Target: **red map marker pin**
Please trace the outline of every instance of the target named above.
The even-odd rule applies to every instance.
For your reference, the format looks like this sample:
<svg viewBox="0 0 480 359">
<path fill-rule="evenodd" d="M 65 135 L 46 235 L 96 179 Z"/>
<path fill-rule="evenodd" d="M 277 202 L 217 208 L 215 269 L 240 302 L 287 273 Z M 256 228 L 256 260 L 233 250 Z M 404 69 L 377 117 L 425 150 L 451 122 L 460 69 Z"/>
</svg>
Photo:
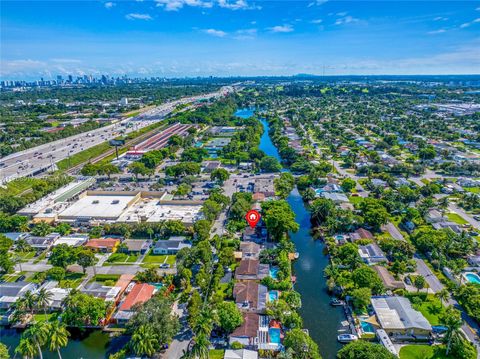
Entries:
<svg viewBox="0 0 480 359">
<path fill-rule="evenodd" d="M 254 228 L 259 221 L 261 216 L 260 215 L 256 210 L 251 210 L 249 211 L 248 211 L 245 217 L 251 228 Z"/>
</svg>

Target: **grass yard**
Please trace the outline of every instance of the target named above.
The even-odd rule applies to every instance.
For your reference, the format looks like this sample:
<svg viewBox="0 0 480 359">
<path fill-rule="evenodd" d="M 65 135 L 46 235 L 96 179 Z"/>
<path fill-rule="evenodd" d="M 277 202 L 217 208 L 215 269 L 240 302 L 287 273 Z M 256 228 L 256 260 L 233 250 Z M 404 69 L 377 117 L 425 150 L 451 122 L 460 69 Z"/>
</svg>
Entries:
<svg viewBox="0 0 480 359">
<path fill-rule="evenodd" d="M 98 274 L 92 278 L 92 281 L 100 282 L 111 281 L 117 281 L 120 277 L 120 275 L 118 274 Z"/>
<path fill-rule="evenodd" d="M 349 200 L 353 205 L 361 203 L 363 201 L 363 197 L 357 196 L 348 196 Z"/>
<path fill-rule="evenodd" d="M 3 274 L 5 275 L 1 276 L 1 280 L 5 282 L 12 283 L 19 279 L 22 275 L 23 274 L 19 274 L 13 273 L 11 274 Z"/>
<path fill-rule="evenodd" d="M 54 314 L 50 313 L 47 313 L 46 315 L 42 313 L 36 313 L 38 314 L 34 314 L 33 316 L 36 322 L 41 322 L 48 321 L 51 317 Z"/>
<path fill-rule="evenodd" d="M 455 213 L 448 213 L 447 216 L 447 218 L 451 221 L 460 225 L 467 224 L 468 222 L 459 215 Z"/>
<path fill-rule="evenodd" d="M 444 346 L 415 345 L 408 345 L 401 348 L 400 353 L 400 359 L 445 359 L 450 358 L 445 355 L 445 350 Z"/>
<path fill-rule="evenodd" d="M 221 349 L 211 349 L 209 352 L 209 357 L 212 359 L 223 359 L 225 350 Z"/>
<path fill-rule="evenodd" d="M 124 253 L 113 253 L 103 265 L 106 266 L 114 264 L 116 265 L 119 264 L 130 264 L 136 262 L 138 258 L 138 255 L 131 255 Z"/>
<path fill-rule="evenodd" d="M 19 178 L 7 183 L 5 188 L 0 188 L 0 194 L 3 194 L 18 195 L 25 191 L 29 189 L 31 189 L 34 184 L 38 183 L 38 179 L 27 177 L 22 177 L 24 178 Z"/>
<path fill-rule="evenodd" d="M 466 191 L 473 193 L 480 194 L 480 187 L 472 187 L 468 188 L 465 188 Z"/>
<path fill-rule="evenodd" d="M 147 255 L 146 255 L 143 261 L 144 264 L 159 264 L 166 263 L 170 264 L 170 267 L 174 265 L 176 261 L 176 256 L 174 255 L 156 255 L 151 253 L 153 252 L 151 252 Z"/>
<path fill-rule="evenodd" d="M 13 257 L 17 257 L 21 262 L 26 262 L 34 257 L 36 253 L 35 251 L 29 251 L 27 252 L 14 252 Z"/>
<path fill-rule="evenodd" d="M 418 305 L 413 305 L 414 309 L 420 311 L 430 323 L 432 325 L 440 325 L 440 317 L 445 309 L 438 299 L 431 295 L 429 295 L 426 301 L 422 302 L 422 304 Z"/>
</svg>

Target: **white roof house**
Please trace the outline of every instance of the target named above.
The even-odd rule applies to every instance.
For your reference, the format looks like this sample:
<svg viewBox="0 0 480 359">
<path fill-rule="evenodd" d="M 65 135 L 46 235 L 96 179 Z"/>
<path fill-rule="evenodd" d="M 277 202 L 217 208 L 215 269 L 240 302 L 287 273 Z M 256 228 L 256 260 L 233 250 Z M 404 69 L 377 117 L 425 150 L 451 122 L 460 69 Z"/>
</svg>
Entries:
<svg viewBox="0 0 480 359">
<path fill-rule="evenodd" d="M 227 349 L 224 354 L 224 359 L 258 359 L 258 353 L 255 351 L 251 350 L 241 349 L 237 350 Z"/>
<path fill-rule="evenodd" d="M 408 298 L 394 296 L 396 297 L 374 297 L 370 300 L 379 323 L 386 332 L 394 332 L 406 334 L 413 334 L 418 331 L 423 332 L 431 332 L 432 328 L 429 322 L 420 312 L 413 309 Z"/>
</svg>

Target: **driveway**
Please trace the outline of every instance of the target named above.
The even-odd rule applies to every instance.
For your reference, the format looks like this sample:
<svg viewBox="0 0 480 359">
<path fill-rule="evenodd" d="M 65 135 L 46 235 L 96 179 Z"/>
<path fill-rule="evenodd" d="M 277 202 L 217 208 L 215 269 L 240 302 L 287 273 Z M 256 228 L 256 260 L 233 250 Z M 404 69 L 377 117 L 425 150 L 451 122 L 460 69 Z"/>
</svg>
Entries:
<svg viewBox="0 0 480 359">
<path fill-rule="evenodd" d="M 193 337 L 193 333 L 189 328 L 187 321 L 187 315 L 186 304 L 180 304 L 176 301 L 173 307 L 173 311 L 178 315 L 180 322 L 181 328 L 179 332 L 174 338 L 169 347 L 163 354 L 162 352 L 161 358 L 172 359 L 181 358 L 183 354 L 187 351 L 188 346 Z"/>
<path fill-rule="evenodd" d="M 384 231 L 387 231 L 394 239 L 403 241 L 405 240 L 402 234 L 399 230 L 393 223 L 390 222 L 385 225 L 384 225 L 380 228 Z"/>
</svg>

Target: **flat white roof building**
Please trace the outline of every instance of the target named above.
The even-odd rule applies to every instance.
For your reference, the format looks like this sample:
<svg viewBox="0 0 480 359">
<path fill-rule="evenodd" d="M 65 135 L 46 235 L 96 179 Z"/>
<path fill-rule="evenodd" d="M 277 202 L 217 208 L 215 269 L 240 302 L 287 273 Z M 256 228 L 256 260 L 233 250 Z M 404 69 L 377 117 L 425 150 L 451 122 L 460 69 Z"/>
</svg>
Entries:
<svg viewBox="0 0 480 359">
<path fill-rule="evenodd" d="M 131 203 L 135 199 L 136 195 L 117 195 L 112 193 L 112 195 L 87 195 L 81 198 L 58 215 L 59 219 L 93 218 L 108 220 L 116 220 Z"/>
</svg>

